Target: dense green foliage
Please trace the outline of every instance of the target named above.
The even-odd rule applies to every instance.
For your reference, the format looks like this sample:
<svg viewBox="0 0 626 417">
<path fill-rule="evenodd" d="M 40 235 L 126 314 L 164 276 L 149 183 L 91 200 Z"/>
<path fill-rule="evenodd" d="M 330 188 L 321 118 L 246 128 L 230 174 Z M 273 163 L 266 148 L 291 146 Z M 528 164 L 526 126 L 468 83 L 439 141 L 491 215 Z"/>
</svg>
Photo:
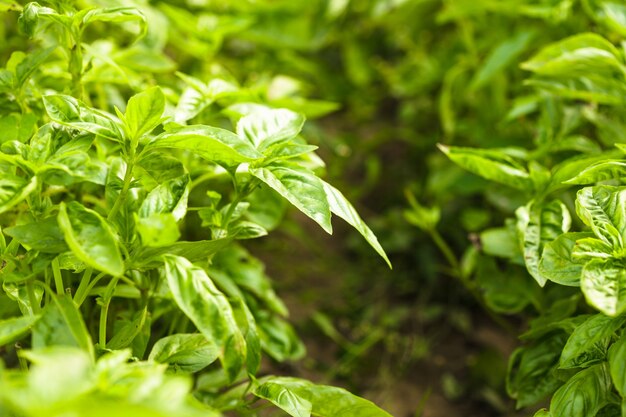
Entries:
<svg viewBox="0 0 626 417">
<path fill-rule="evenodd" d="M 289 202 L 330 234 L 332 213 L 357 229 L 385 261 L 389 262 L 377 239 L 342 193 L 314 173 L 324 165 L 301 135 L 306 117 L 289 109 L 268 107 L 254 92 L 220 76 L 204 80 L 173 72 L 175 65 L 149 27 L 160 18 L 133 7 L 76 7 L 71 2 L 29 3 L 24 6 L 1 1 L 7 40 L 3 52 L 8 58 L 0 74 L 0 226 L 0 243 L 2 294 L 0 298 L 0 343 L 4 365 L 0 370 L 0 414 L 12 416 L 100 415 L 157 416 L 215 415 L 232 410 L 244 415 L 257 415 L 257 399 L 264 399 L 293 416 L 328 415 L 390 416 L 375 405 L 344 390 L 293 378 L 266 376 L 257 378 L 263 352 L 278 362 L 303 356 L 303 346 L 286 319 L 287 309 L 274 292 L 262 265 L 238 242 L 261 237 L 277 226 Z"/>
<path fill-rule="evenodd" d="M 356 242 L 349 247 L 361 256 L 350 264 L 356 283 L 361 335 L 341 335 L 327 315 L 314 316 L 319 328 L 345 350 L 350 366 L 379 340 L 396 349 L 409 318 L 404 304 L 417 298 L 437 311 L 441 293 L 462 293 L 432 317 L 484 314 L 507 332 L 520 335 L 521 345 L 510 356 L 505 386 L 516 407 L 543 417 L 625 416 L 626 308 L 626 202 L 624 144 L 626 89 L 626 6 L 619 0 L 459 0 L 99 1 L 20 3 L 0 0 L 0 133 L 0 252 L 1 256 L 0 341 L 5 368 L 0 371 L 0 412 L 18 415 L 59 415 L 72 411 L 85 415 L 205 415 L 227 410 L 256 416 L 259 398 L 294 416 L 388 415 L 371 404 L 340 389 L 286 377 L 257 377 L 262 353 L 276 362 L 301 358 L 305 352 L 261 263 L 244 248 L 245 240 L 261 237 L 279 226 L 287 206 L 292 206 L 330 233 L 332 213 L 346 221 L 389 263 L 381 245 L 342 193 L 319 176 L 326 170 L 352 200 L 359 198 L 378 212 L 374 227 L 395 263 L 392 276 Z M 395 298 L 382 302 L 364 290 L 393 289 Z M 482 372 L 504 384 L 496 365 L 482 363 Z M 311 143 L 333 160 L 326 169 Z M 448 278 L 458 280 L 460 290 L 449 286 Z M 307 232 L 289 230 L 303 241 Z M 456 326 L 471 336 L 471 325 Z M 47 381 L 60 381 L 51 392 Z M 493 392 L 484 396 L 497 406 Z"/>
</svg>

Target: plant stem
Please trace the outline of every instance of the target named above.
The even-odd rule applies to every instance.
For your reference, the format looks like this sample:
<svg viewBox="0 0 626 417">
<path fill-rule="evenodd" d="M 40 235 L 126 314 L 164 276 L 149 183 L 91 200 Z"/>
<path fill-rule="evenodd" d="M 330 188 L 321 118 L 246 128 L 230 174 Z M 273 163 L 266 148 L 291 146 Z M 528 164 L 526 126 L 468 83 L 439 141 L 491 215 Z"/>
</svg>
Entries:
<svg viewBox="0 0 626 417">
<path fill-rule="evenodd" d="M 133 175 L 134 161 L 134 151 L 131 147 L 131 154 L 127 163 L 122 189 L 119 195 L 107 217 L 107 220 L 112 220 L 117 214 L 125 201 L 127 194 L 129 190 Z"/>
<path fill-rule="evenodd" d="M 58 257 L 55 257 L 52 261 L 52 270 L 54 278 L 55 283 L 56 291 L 58 295 L 63 295 L 64 293 L 64 287 L 63 280 L 59 264 Z"/>
<path fill-rule="evenodd" d="M 101 313 L 100 317 L 99 328 L 99 344 L 102 349 L 106 348 L 107 321 L 108 312 L 110 303 L 119 277 L 113 277 L 107 286 L 105 292 L 102 297 Z"/>
<path fill-rule="evenodd" d="M 74 296 L 74 300 L 78 305 L 77 300 L 83 299 L 83 295 L 89 286 L 90 280 L 93 273 L 93 268 L 89 267 L 85 271 L 82 277 L 77 290 Z"/>
<path fill-rule="evenodd" d="M 78 307 L 80 307 L 87 297 L 91 291 L 99 281 L 105 274 L 106 273 L 102 272 L 95 277 L 84 290 L 83 292 L 79 294 L 77 290 L 77 293 L 75 297 L 74 296 L 74 301 Z"/>
</svg>

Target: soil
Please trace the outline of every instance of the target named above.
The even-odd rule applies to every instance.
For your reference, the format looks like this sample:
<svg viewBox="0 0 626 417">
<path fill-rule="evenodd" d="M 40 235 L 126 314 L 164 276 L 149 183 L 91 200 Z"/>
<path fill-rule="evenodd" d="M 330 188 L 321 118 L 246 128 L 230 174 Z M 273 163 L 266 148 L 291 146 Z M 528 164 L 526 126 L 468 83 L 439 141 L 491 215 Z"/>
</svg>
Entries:
<svg viewBox="0 0 626 417">
<path fill-rule="evenodd" d="M 353 236 L 345 227 L 337 227 L 333 237 L 327 236 L 306 219 L 291 213 L 285 227 L 271 233 L 273 238 L 248 245 L 252 252 L 266 263 L 268 275 L 274 279 L 278 293 L 290 309 L 290 319 L 303 339 L 308 351 L 304 360 L 286 364 L 269 364 L 269 371 L 303 377 L 319 383 L 342 386 L 376 403 L 396 417 L 514 417 L 532 415 L 532 410 L 516 413 L 513 401 L 508 398 L 503 385 L 507 358 L 517 345 L 516 338 L 499 327 L 468 298 L 459 297 L 448 277 L 441 277 L 442 283 L 435 288 L 442 295 L 423 301 L 418 285 L 408 290 L 403 286 L 394 284 L 405 271 L 401 262 L 391 271 L 383 267 L 370 267 L 377 261 L 372 254 L 365 259 L 346 244 Z M 315 318 L 319 312 L 332 319 L 332 324 L 340 336 L 339 343 L 316 323 Z M 373 341 L 369 347 L 363 345 L 373 334 Z M 355 346 L 363 349 L 356 353 L 349 351 Z M 341 346 L 342 341 L 353 347 Z"/>
</svg>

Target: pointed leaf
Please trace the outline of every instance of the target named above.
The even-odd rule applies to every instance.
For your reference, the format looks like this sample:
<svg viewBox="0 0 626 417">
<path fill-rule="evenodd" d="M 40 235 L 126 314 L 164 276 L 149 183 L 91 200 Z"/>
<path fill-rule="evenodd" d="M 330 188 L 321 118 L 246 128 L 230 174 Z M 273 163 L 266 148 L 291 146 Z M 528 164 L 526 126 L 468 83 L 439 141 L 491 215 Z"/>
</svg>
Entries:
<svg viewBox="0 0 626 417">
<path fill-rule="evenodd" d="M 600 361 L 604 359 L 603 355 L 609 338 L 622 326 L 626 318 L 622 317 L 613 318 L 600 314 L 596 314 L 588 319 L 578 326 L 570 336 L 562 351 L 559 363 L 561 368 L 585 367 L 592 363 Z M 598 357 L 596 353 L 598 350 L 602 356 Z"/>
<path fill-rule="evenodd" d="M 235 166 L 241 163 L 255 161 L 263 156 L 246 140 L 227 130 L 203 125 L 193 125 L 188 127 L 177 128 L 166 132 L 160 135 L 147 145 L 145 149 L 152 149 L 169 148 L 186 150 L 207 160 L 227 166 Z"/>
<path fill-rule="evenodd" d="M 135 95 L 129 99 L 125 114 L 125 123 L 129 129 L 130 137 L 134 139 L 138 139 L 145 134 L 151 132 L 154 128 L 160 124 L 165 107 L 165 97 L 161 89 L 157 86 Z"/>
<path fill-rule="evenodd" d="M 305 120 L 304 116 L 286 109 L 268 109 L 258 110 L 241 118 L 237 124 L 237 134 L 248 139 L 256 148 L 262 150 L 273 144 L 285 141 L 296 137 L 300 132 L 304 124 Z"/>
<path fill-rule="evenodd" d="M 66 242 L 74 254 L 81 260 L 91 266 L 114 276 L 121 276 L 124 272 L 124 263 L 118 247 L 115 235 L 105 220 L 94 211 L 86 208 L 76 201 L 68 204 L 61 202 L 59 209 L 58 220 L 59 226 L 63 232 Z"/>
<path fill-rule="evenodd" d="M 384 250 L 371 230 L 361 218 L 354 207 L 352 205 L 341 192 L 331 185 L 323 181 L 323 184 L 329 204 L 331 212 L 345 220 L 349 224 L 354 227 L 386 262 L 391 269 L 391 264 Z"/>
<path fill-rule="evenodd" d="M 77 129 L 95 134 L 116 141 L 121 141 L 122 135 L 120 128 L 120 122 L 116 120 L 113 116 L 98 110 L 90 108 L 73 97 L 64 95 L 49 95 L 43 97 L 44 105 L 49 117 L 56 122 Z"/>
<path fill-rule="evenodd" d="M 297 165 L 286 165 L 271 165 L 266 167 L 250 169 L 250 173 L 262 181 L 281 195 L 302 212 L 315 221 L 328 233 L 332 233 L 332 228 L 330 220 L 331 214 L 330 208 L 323 182 L 311 171 Z"/>
<path fill-rule="evenodd" d="M 513 159 L 502 152 L 495 150 L 476 149 L 472 148 L 451 147 L 439 145 L 439 149 L 454 162 L 461 167 L 471 172 L 489 180 L 504 184 L 520 190 L 532 190 L 533 184 L 530 175 L 527 170 Z"/>
<path fill-rule="evenodd" d="M 187 259 L 172 255 L 164 255 L 163 260 L 165 264 L 165 276 L 174 299 L 179 307 L 205 337 L 220 348 L 220 359 L 230 379 L 233 380 L 239 373 L 243 366 L 245 358 L 245 341 L 238 327 L 231 307 L 225 296 L 215 286 L 204 270 L 190 263 Z"/>
<path fill-rule="evenodd" d="M 160 363 L 166 363 L 176 370 L 192 373 L 199 371 L 212 363 L 218 359 L 220 351 L 216 343 L 207 339 L 203 334 L 176 334 L 158 340 L 154 345 L 148 359 Z"/>
<path fill-rule="evenodd" d="M 190 180 L 188 174 L 183 176 L 166 181 L 155 188 L 150 192 L 144 200 L 139 210 L 139 217 L 146 218 L 156 214 L 172 213 L 176 220 L 182 219 L 186 214 Z"/>
<path fill-rule="evenodd" d="M 626 271 L 621 264 L 612 260 L 607 260 L 595 259 L 588 262 L 583 268 L 581 279 L 581 289 L 588 303 L 603 313 L 609 316 L 617 316 L 626 310 Z"/>
<path fill-rule="evenodd" d="M 606 403 L 609 397 L 611 389 L 611 382 L 609 373 L 606 364 L 597 364 L 580 372 L 575 375 L 555 393 L 550 403 L 550 411 L 553 417 L 595 417 L 597 413 Z"/>
<path fill-rule="evenodd" d="M 539 265 L 539 270 L 540 274 L 549 280 L 557 283 L 561 285 L 572 286 L 580 286 L 580 280 L 584 261 L 573 256 L 572 252 L 578 240 L 585 238 L 590 237 L 591 233 L 564 233 L 551 242 L 547 243 L 544 248 Z"/>
<path fill-rule="evenodd" d="M 282 385 L 269 381 L 260 385 L 254 389 L 254 395 L 269 401 L 293 417 L 311 417 L 312 404 L 308 401 L 302 398 Z"/>
<path fill-rule="evenodd" d="M 12 175 L 4 172 L 0 178 L 0 213 L 5 212 L 12 208 L 23 200 L 33 191 L 34 191 L 37 185 L 37 178 L 33 177 L 29 180 L 22 177 Z"/>
<path fill-rule="evenodd" d="M 317 385 L 305 380 L 295 378 L 270 376 L 260 380 L 261 384 L 269 383 L 273 384 L 272 391 L 277 392 L 279 386 L 288 391 L 299 398 L 311 404 L 311 414 L 319 416 L 366 417 L 391 417 L 391 415 L 378 407 L 371 402 L 362 398 L 356 396 L 341 388 L 321 385 Z M 306 406 L 306 402 L 291 404 Z"/>
<path fill-rule="evenodd" d="M 14 317 L 0 321 L 0 347 L 14 342 L 24 336 L 30 330 L 40 317 L 39 315 Z"/>
</svg>

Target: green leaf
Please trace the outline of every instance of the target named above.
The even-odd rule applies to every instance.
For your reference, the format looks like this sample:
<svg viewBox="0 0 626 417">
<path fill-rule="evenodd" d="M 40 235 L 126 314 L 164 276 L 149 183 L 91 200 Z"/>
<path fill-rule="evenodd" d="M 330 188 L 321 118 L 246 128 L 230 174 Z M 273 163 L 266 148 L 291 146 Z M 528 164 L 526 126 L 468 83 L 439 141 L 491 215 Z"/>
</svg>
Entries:
<svg viewBox="0 0 626 417">
<path fill-rule="evenodd" d="M 253 392 L 255 396 L 268 400 L 278 407 L 294 417 L 311 417 L 312 404 L 308 401 L 302 398 L 282 385 L 269 381 L 261 384 L 255 388 Z"/>
<path fill-rule="evenodd" d="M 605 316 L 600 313 L 589 318 L 575 329 L 571 335 L 562 351 L 559 363 L 560 368 L 586 367 L 595 362 L 603 360 L 608 340 L 623 324 L 626 318 L 622 317 L 614 318 Z"/>
<path fill-rule="evenodd" d="M 328 233 L 332 234 L 331 215 L 331 211 L 326 191 L 323 182 L 311 171 L 303 167 L 296 165 L 280 164 L 282 165 L 272 165 L 260 168 L 251 168 L 250 173 L 262 181 L 281 195 L 302 212 L 316 222 Z"/>
<path fill-rule="evenodd" d="M 519 348 L 512 354 L 509 360 L 509 367 L 506 380 L 506 388 L 509 395 L 516 399 L 516 408 L 522 408 L 536 404 L 554 392 L 562 383 L 555 374 L 561 350 L 565 344 L 567 336 L 561 332 L 554 332 L 550 335 L 530 345 Z"/>
<path fill-rule="evenodd" d="M 524 51 L 535 36 L 535 33 L 531 31 L 520 31 L 520 32 L 498 44 L 491 52 L 473 79 L 470 87 L 473 89 L 478 89 L 486 84 L 507 67 L 511 65 Z"/>
<path fill-rule="evenodd" d="M 133 314 L 132 320 L 123 320 L 121 327 L 117 330 L 112 338 L 106 345 L 108 349 L 114 350 L 118 350 L 129 347 L 137 336 L 141 334 L 142 329 L 148 320 L 148 311 L 146 306 L 142 309 L 137 311 Z"/>
<path fill-rule="evenodd" d="M 554 417 L 594 417 L 597 413 L 606 403 L 609 397 L 611 390 L 611 379 L 606 364 L 597 364 L 576 374 L 564 385 L 556 391 L 550 403 L 550 411 Z"/>
<path fill-rule="evenodd" d="M 223 239 L 198 241 L 180 241 L 170 245 L 158 247 L 141 247 L 132 254 L 132 267 L 154 267 L 161 264 L 159 258 L 163 255 L 170 254 L 178 256 L 182 256 L 192 262 L 196 262 L 207 261 L 209 257 L 230 244 L 232 241 L 231 237 Z"/>
<path fill-rule="evenodd" d="M 114 276 L 120 276 L 125 272 L 124 263 L 118 247 L 115 235 L 105 220 L 94 211 L 86 208 L 76 201 L 68 204 L 61 202 L 59 209 L 58 220 L 59 226 L 63 232 L 66 242 L 72 251 L 77 257 L 88 265 Z"/>
<path fill-rule="evenodd" d="M 155 343 L 149 356 L 148 360 L 168 364 L 175 370 L 179 370 L 183 372 L 194 373 L 199 371 L 206 367 L 219 358 L 220 350 L 214 341 L 210 341 L 203 334 L 177 334 L 160 339 Z"/>
<path fill-rule="evenodd" d="M 147 31 L 147 22 L 145 17 L 138 8 L 130 7 L 113 7 L 109 8 L 98 8 L 89 10 L 82 16 L 81 23 L 84 26 L 97 21 L 118 23 L 129 22 L 138 22 L 140 29 L 139 38 L 143 37 Z"/>
<path fill-rule="evenodd" d="M 30 223 L 15 226 L 4 229 L 4 233 L 18 241 L 22 245 L 28 249 L 35 250 L 46 253 L 58 253 L 67 251 L 68 249 L 62 232 L 55 217 L 48 217 L 48 218 Z"/>
<path fill-rule="evenodd" d="M 50 47 L 45 49 L 35 50 L 30 52 L 23 61 L 18 64 L 16 68 L 17 87 L 21 88 L 35 71 L 51 54 L 57 47 Z"/>
<path fill-rule="evenodd" d="M 0 321 L 0 346 L 3 346 L 18 340 L 28 333 L 41 316 L 39 315 L 15 317 Z"/>
<path fill-rule="evenodd" d="M 615 71 L 621 71 L 622 65 L 619 52 L 615 46 L 601 36 L 591 33 L 584 33 L 570 37 L 558 42 L 551 44 L 543 49 L 530 60 L 523 63 L 521 67 L 541 75 L 566 77 L 602 75 L 611 74 Z"/>
<path fill-rule="evenodd" d="M 3 173 L 0 179 L 0 213 L 5 212 L 12 208 L 25 199 L 28 195 L 34 191 L 37 185 L 37 178 L 33 177 L 29 180 L 22 177 L 12 175 L 9 173 Z"/>
<path fill-rule="evenodd" d="M 193 125 L 170 130 L 160 135 L 145 147 L 149 150 L 154 149 L 169 148 L 186 150 L 209 161 L 228 166 L 235 166 L 241 163 L 248 162 L 253 162 L 263 156 L 246 140 L 227 130 L 203 125 Z"/>
<path fill-rule="evenodd" d="M 529 174 L 527 170 L 513 159 L 504 153 L 496 150 L 491 150 L 456 147 L 451 147 L 442 145 L 438 145 L 440 150 L 454 162 L 461 167 L 486 179 L 507 185 L 517 189 L 528 191 L 532 190 L 533 184 Z"/>
<path fill-rule="evenodd" d="M 539 265 L 539 273 L 544 277 L 551 281 L 561 285 L 572 286 L 580 286 L 580 282 L 584 261 L 577 257 L 573 256 L 572 252 L 578 240 L 592 236 L 590 233 L 564 233 L 551 242 L 547 243 L 544 248 Z"/>
<path fill-rule="evenodd" d="M 626 36 L 626 6 L 618 2 L 598 0 L 598 1 L 583 0 L 583 5 L 585 9 L 595 21 L 609 29 L 623 36 Z"/>
<path fill-rule="evenodd" d="M 73 97 L 64 95 L 48 95 L 43 97 L 44 105 L 49 117 L 55 122 L 110 139 L 116 141 L 122 141 L 122 134 L 120 130 L 120 122 L 113 117 L 113 116 L 87 106 Z"/>
<path fill-rule="evenodd" d="M 378 407 L 371 402 L 362 398 L 356 396 L 341 388 L 322 385 L 317 385 L 305 380 L 294 378 L 270 376 L 259 380 L 261 385 L 271 383 L 273 393 L 280 392 L 281 388 L 288 391 L 293 394 L 293 398 L 297 397 L 302 400 L 291 404 L 294 406 L 307 405 L 304 401 L 308 402 L 311 406 L 311 414 L 321 416 L 364 417 L 391 417 L 391 415 Z"/>
<path fill-rule="evenodd" d="M 171 213 L 177 221 L 183 218 L 186 215 L 190 181 L 189 175 L 183 175 L 183 176 L 171 179 L 166 181 L 155 188 L 146 196 L 139 209 L 139 217 L 144 218 L 159 214 Z"/>
<path fill-rule="evenodd" d="M 343 219 L 358 231 L 374 249 L 386 262 L 391 269 L 391 264 L 384 250 L 371 230 L 361 218 L 353 206 L 345 197 L 341 192 L 331 185 L 323 181 L 322 182 L 330 208 L 331 213 L 335 214 Z"/>
<path fill-rule="evenodd" d="M 33 348 L 37 349 L 54 346 L 75 346 L 88 353 L 90 357 L 94 358 L 94 350 L 93 343 L 87 329 L 81 314 L 74 302 L 69 296 L 65 295 L 58 296 L 54 295 L 53 302 L 46 305 L 42 313 L 42 317 L 35 325 L 33 332 Z"/>
<path fill-rule="evenodd" d="M 564 182 L 567 184 L 578 184 L 583 185 L 590 184 L 594 184 L 598 182 L 626 177 L 626 161 L 620 160 L 604 160 L 584 167 L 577 175 Z"/>
<path fill-rule="evenodd" d="M 286 141 L 295 137 L 300 133 L 304 124 L 305 120 L 304 116 L 286 109 L 268 109 L 256 110 L 250 114 L 243 117 L 238 121 L 236 130 L 238 135 L 247 139 L 259 150 L 263 150 L 274 144 Z"/>
<path fill-rule="evenodd" d="M 581 282 L 581 289 L 588 303 L 603 313 L 609 316 L 617 316 L 626 310 L 626 269 L 619 263 L 611 259 L 609 260 L 594 259 L 585 264 L 582 271 Z"/>
<path fill-rule="evenodd" d="M 165 107 L 165 97 L 161 89 L 157 86 L 135 95 L 129 99 L 125 114 L 125 124 L 129 131 L 130 138 L 136 140 L 150 132 L 160 124 Z"/>
<path fill-rule="evenodd" d="M 231 306 L 226 298 L 215 286 L 204 270 L 191 264 L 187 259 L 172 255 L 164 255 L 163 260 L 165 264 L 165 276 L 174 299 L 179 307 L 209 341 L 214 343 L 220 348 L 220 359 L 231 381 L 235 379 L 241 370 L 244 363 L 246 351 L 245 340 L 238 327 Z"/>
<path fill-rule="evenodd" d="M 542 253 L 545 245 L 555 239 L 560 235 L 568 231 L 571 224 L 571 218 L 566 206 L 557 199 L 546 204 L 539 204 L 532 202 L 525 206 L 521 207 L 516 210 L 517 222 L 517 228 L 523 252 L 525 264 L 529 272 L 542 288 L 548 279 L 542 275 L 539 266 Z"/>
<path fill-rule="evenodd" d="M 136 227 L 141 239 L 143 245 L 151 247 L 159 247 L 174 244 L 180 237 L 180 232 L 175 218 L 172 213 L 156 213 L 158 214 L 153 214 L 148 217 L 142 217 L 137 220 Z"/>
<path fill-rule="evenodd" d="M 578 191 L 576 202 L 576 210 L 578 215 L 585 224 L 590 227 L 596 236 L 615 248 L 623 248 L 623 238 L 626 233 L 626 188 L 622 188 L 602 185 L 602 186 L 587 187 Z"/>
<path fill-rule="evenodd" d="M 480 233 L 480 242 L 482 250 L 487 255 L 512 259 L 519 259 L 523 263 L 523 257 L 517 239 L 515 231 L 508 227 L 503 227 L 499 228 L 493 228 L 485 230 Z"/>
<path fill-rule="evenodd" d="M 615 387 L 622 397 L 626 396 L 626 332 L 622 332 L 621 337 L 613 344 L 609 350 L 608 358 L 610 373 Z"/>
</svg>

